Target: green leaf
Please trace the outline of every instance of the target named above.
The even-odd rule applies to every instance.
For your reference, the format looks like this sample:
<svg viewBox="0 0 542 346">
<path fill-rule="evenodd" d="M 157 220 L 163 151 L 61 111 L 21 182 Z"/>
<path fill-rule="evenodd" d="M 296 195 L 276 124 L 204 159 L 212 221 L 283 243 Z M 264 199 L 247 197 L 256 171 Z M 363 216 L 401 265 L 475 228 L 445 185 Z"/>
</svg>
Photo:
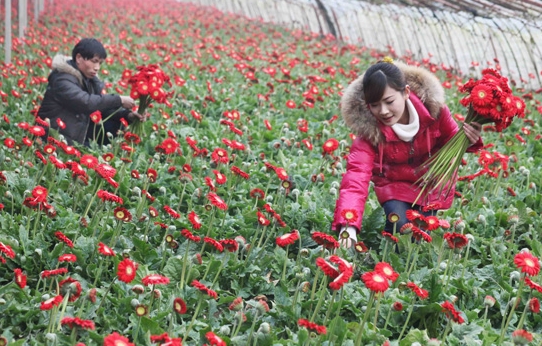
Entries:
<svg viewBox="0 0 542 346">
<path fill-rule="evenodd" d="M 163 270 L 163 275 L 164 275 L 170 278 L 170 280 L 175 281 L 180 281 L 181 279 L 183 263 L 183 258 L 179 257 L 170 257 L 167 261 L 165 266 Z"/>
</svg>

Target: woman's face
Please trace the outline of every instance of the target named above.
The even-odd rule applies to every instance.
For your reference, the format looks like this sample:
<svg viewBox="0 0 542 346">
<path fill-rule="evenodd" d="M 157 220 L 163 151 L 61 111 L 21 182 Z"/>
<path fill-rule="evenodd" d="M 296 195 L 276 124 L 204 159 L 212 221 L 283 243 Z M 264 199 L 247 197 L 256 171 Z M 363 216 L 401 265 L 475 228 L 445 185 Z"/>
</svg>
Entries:
<svg viewBox="0 0 542 346">
<path fill-rule="evenodd" d="M 406 101 L 409 97 L 410 91 L 408 84 L 403 92 L 398 91 L 387 85 L 381 100 L 377 102 L 371 103 L 368 105 L 372 114 L 385 125 L 391 126 L 397 123 L 408 124 L 409 120 L 408 111 L 406 107 Z"/>
</svg>

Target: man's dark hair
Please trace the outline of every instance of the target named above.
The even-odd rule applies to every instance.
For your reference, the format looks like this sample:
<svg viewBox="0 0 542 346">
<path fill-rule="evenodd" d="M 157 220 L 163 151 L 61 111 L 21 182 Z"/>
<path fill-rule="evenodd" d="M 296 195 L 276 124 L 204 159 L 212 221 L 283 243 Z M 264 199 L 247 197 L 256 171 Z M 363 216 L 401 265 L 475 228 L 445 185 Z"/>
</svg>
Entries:
<svg viewBox="0 0 542 346">
<path fill-rule="evenodd" d="M 75 62 L 77 54 L 79 54 L 85 59 L 92 59 L 96 56 L 104 60 L 108 56 L 105 49 L 101 42 L 96 39 L 92 38 L 83 38 L 75 46 L 72 51 L 72 58 Z"/>
<path fill-rule="evenodd" d="M 402 93 L 405 89 L 406 85 L 405 77 L 402 71 L 394 64 L 386 62 L 378 62 L 368 68 L 364 75 L 362 83 L 363 83 L 364 97 L 366 103 L 368 104 L 380 101 L 387 86 L 388 86 Z"/>
</svg>

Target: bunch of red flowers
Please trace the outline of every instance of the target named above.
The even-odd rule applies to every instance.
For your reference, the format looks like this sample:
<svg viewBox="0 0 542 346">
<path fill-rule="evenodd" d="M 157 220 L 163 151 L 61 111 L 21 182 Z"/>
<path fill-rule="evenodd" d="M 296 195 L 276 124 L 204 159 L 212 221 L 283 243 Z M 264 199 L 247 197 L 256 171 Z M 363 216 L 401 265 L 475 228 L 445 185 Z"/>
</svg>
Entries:
<svg viewBox="0 0 542 346">
<path fill-rule="evenodd" d="M 137 72 L 133 75 L 129 72 L 122 75 L 130 76 L 127 83 L 131 86 L 130 96 L 135 100 L 139 99 L 138 113 L 143 115 L 153 100 L 159 103 L 167 104 L 165 105 L 171 108 L 171 104 L 166 98 L 170 95 L 163 89 L 163 85 L 167 83 L 171 87 L 172 85 L 169 77 L 155 64 L 151 64 L 144 66 L 137 66 Z M 141 122 L 137 118 L 133 124 L 133 132 L 139 136 L 141 133 Z"/>
<path fill-rule="evenodd" d="M 525 114 L 525 104 L 522 99 L 512 94 L 512 90 L 508 85 L 508 79 L 502 76 L 495 69 L 484 69 L 480 80 L 470 80 L 461 87 L 460 91 L 468 95 L 459 101 L 463 106 L 468 107 L 468 113 L 464 122 L 470 124 L 474 122 L 480 124 L 495 123 L 495 131 L 500 132 L 508 127 L 515 117 L 523 118 Z M 439 194 L 445 190 L 447 196 L 455 184 L 457 170 L 467 149 L 471 144 L 464 131 L 458 131 L 437 153 L 422 164 L 421 169 L 428 169 L 417 182 L 421 186 L 419 194 L 414 204 L 427 193 L 434 191 L 439 187 Z"/>
<path fill-rule="evenodd" d="M 168 104 L 167 98 L 167 94 L 162 87 L 166 82 L 170 87 L 171 85 L 170 78 L 155 64 L 151 64 L 136 67 L 137 72 L 128 79 L 128 82 L 131 87 L 130 96 L 134 99 L 146 99 L 147 96 L 159 103 L 163 103 Z M 150 101 L 144 100 L 150 104 Z M 141 110 L 141 103 L 140 108 Z"/>
<path fill-rule="evenodd" d="M 460 92 L 469 94 L 459 101 L 462 105 L 469 108 L 469 113 L 465 122 L 470 122 L 469 118 L 481 124 L 493 122 L 496 127 L 496 131 L 500 132 L 508 127 L 516 116 L 522 118 L 525 116 L 525 104 L 522 99 L 512 94 L 512 90 L 508 85 L 508 79 L 500 75 L 499 72 L 493 69 L 483 69 L 481 80 L 470 80 L 460 88 Z"/>
</svg>

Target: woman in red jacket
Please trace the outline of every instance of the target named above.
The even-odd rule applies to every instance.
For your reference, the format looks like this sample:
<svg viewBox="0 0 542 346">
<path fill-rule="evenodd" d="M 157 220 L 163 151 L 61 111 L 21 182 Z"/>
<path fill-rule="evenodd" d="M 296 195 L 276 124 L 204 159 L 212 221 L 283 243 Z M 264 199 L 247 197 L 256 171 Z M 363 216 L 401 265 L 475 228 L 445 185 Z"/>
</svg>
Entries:
<svg viewBox="0 0 542 346">
<path fill-rule="evenodd" d="M 343 246 L 349 247 L 357 241 L 356 235 L 361 229 L 361 223 L 371 180 L 377 198 L 387 216 L 391 213 L 399 215 L 399 221 L 395 224 L 396 231 L 407 222 L 406 211 L 410 209 L 421 211 L 424 206 L 432 205 L 442 209 L 448 209 L 451 205 L 454 194 L 454 189 L 447 195 L 437 189 L 426 195 L 413 206 L 420 190 L 414 185 L 425 171 L 419 169 L 420 165 L 439 150 L 459 129 L 444 101 L 445 96 L 443 87 L 437 77 L 423 68 L 382 61 L 373 65 L 361 76 L 349 85 L 341 100 L 341 112 L 346 123 L 357 137 L 351 147 L 347 162 L 347 170 L 342 180 L 332 225 L 333 230 L 339 231 Z M 464 123 L 463 128 L 471 144 L 468 151 L 472 152 L 482 148 L 479 123 L 472 126 Z M 392 233 L 395 226 L 387 220 L 385 230 Z M 454 180 L 448 184 L 455 184 Z"/>
</svg>

